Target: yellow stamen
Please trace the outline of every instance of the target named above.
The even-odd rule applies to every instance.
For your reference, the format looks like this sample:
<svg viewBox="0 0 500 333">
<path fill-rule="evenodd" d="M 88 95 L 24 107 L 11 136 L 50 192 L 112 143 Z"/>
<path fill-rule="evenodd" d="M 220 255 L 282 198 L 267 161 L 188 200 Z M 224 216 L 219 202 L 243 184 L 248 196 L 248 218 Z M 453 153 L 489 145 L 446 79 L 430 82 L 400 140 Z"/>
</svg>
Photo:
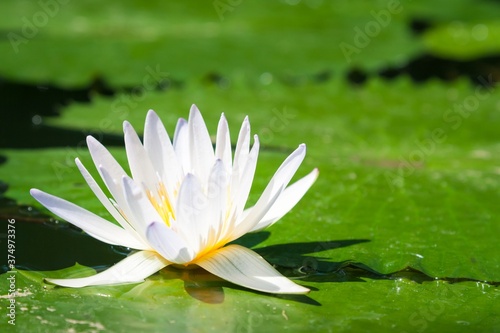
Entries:
<svg viewBox="0 0 500 333">
<path fill-rule="evenodd" d="M 219 239 L 212 245 L 208 246 L 200 251 L 196 256 L 191 262 L 185 264 L 185 265 L 189 265 L 196 264 L 197 261 L 215 251 L 223 247 L 232 240 L 226 235 L 224 238 Z M 227 223 L 226 220 L 225 223 Z"/>
<path fill-rule="evenodd" d="M 162 182 L 160 182 L 157 191 L 157 197 L 151 190 L 147 190 L 147 195 L 150 201 L 165 223 L 170 227 L 170 219 L 175 219 L 175 213 L 172 206 L 171 201 L 164 185 Z M 156 200 L 158 196 L 159 200 Z"/>
</svg>

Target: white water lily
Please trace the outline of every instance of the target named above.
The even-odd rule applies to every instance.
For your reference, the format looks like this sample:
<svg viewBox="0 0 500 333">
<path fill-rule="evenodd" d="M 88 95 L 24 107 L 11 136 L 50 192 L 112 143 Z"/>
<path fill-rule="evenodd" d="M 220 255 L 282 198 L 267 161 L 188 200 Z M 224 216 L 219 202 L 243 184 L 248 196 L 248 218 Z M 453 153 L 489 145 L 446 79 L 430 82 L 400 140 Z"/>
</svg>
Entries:
<svg viewBox="0 0 500 333">
<path fill-rule="evenodd" d="M 228 125 L 223 113 L 218 125 L 215 150 L 212 144 L 207 128 L 198 109 L 193 104 L 188 121 L 179 119 L 172 143 L 166 130 L 155 112 L 151 110 L 147 113 L 143 144 L 130 124 L 124 121 L 125 146 L 132 178 L 127 174 L 106 148 L 90 135 L 86 140 L 94 163 L 112 198 L 107 196 L 77 157 L 76 164 L 90 188 L 118 224 L 110 222 L 72 203 L 36 189 L 31 190 L 32 196 L 53 213 L 82 229 L 88 234 L 101 241 L 138 250 L 107 270 L 89 277 L 66 279 L 45 279 L 54 284 L 71 287 L 142 282 L 145 278 L 167 266 L 185 267 L 196 265 L 232 283 L 263 292 L 299 294 L 310 290 L 293 282 L 282 275 L 255 252 L 239 245 L 229 243 L 247 233 L 261 230 L 271 225 L 292 209 L 316 180 L 318 173 L 316 169 L 290 186 L 288 184 L 305 157 L 306 148 L 303 143 L 283 162 L 253 207 L 244 209 L 254 176 L 259 148 L 258 136 L 254 135 L 254 143 L 250 150 L 250 125 L 247 117 L 243 120 L 233 158 Z"/>
</svg>

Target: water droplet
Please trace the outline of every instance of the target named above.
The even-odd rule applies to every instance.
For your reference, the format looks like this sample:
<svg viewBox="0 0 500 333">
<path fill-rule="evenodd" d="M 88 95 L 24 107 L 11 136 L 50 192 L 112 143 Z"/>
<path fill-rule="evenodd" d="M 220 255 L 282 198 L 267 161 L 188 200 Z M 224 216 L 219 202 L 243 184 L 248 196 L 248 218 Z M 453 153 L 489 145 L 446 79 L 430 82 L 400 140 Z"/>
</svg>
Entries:
<svg viewBox="0 0 500 333">
<path fill-rule="evenodd" d="M 131 248 L 121 246 L 113 245 L 111 247 L 112 251 L 118 254 L 123 255 L 127 255 L 131 252 Z"/>
<path fill-rule="evenodd" d="M 266 85 L 267 85 L 271 84 L 273 79 L 273 75 L 267 72 L 260 75 L 260 80 L 261 84 Z"/>
<path fill-rule="evenodd" d="M 39 115 L 35 115 L 32 117 L 32 121 L 33 125 L 37 126 L 41 124 L 42 122 L 42 117 Z"/>
</svg>

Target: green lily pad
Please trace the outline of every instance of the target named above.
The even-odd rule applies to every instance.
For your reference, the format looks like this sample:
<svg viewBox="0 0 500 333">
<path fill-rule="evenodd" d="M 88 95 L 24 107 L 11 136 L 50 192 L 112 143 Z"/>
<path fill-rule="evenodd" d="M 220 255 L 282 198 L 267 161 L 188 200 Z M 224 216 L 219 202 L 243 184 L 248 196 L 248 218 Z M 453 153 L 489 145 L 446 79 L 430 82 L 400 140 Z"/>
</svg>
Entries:
<svg viewBox="0 0 500 333">
<path fill-rule="evenodd" d="M 364 88 L 349 89 L 338 82 L 322 85 L 307 85 L 290 89 L 275 83 L 266 89 L 240 88 L 207 88 L 202 95 L 197 87 L 146 94 L 124 115 L 141 129 L 146 108 L 157 105 L 171 134 L 177 116 L 187 116 L 187 110 L 178 110 L 184 100 L 198 101 L 213 134 L 221 111 L 226 111 L 234 136 L 245 113 L 250 115 L 253 130 L 262 136 L 263 148 L 250 202 L 254 202 L 274 172 L 290 151 L 304 140 L 308 145 L 308 155 L 299 173 L 303 175 L 314 167 L 320 168 L 320 178 L 300 204 L 279 223 L 269 229 L 272 234 L 261 246 L 283 245 L 281 255 L 271 257 L 273 263 L 297 269 L 306 264 L 314 270 L 329 272 L 338 269 L 336 263 L 353 262 L 379 273 L 387 274 L 411 267 L 432 277 L 465 278 L 486 281 L 500 281 L 500 263 L 495 239 L 500 229 L 495 217 L 499 215 L 498 205 L 500 184 L 498 135 L 494 120 L 499 114 L 495 111 L 498 92 L 495 88 L 473 88 L 461 81 L 450 87 L 440 83 L 418 86 L 402 79 L 387 84 L 374 79 Z M 0 169 L 10 177 L 11 190 L 6 193 L 26 204 L 35 203 L 28 195 L 29 187 L 37 187 L 70 200 L 100 214 L 109 217 L 83 181 L 72 161 L 78 155 L 90 169 L 92 163 L 83 145 L 77 149 L 59 149 L 21 152 L 7 151 L 10 161 Z M 119 117 L 112 107 L 126 95 L 120 95 L 113 99 L 97 98 L 94 105 L 72 105 L 61 117 L 53 120 L 60 126 L 71 124 L 98 132 L 103 121 L 114 125 L 105 130 L 118 129 Z M 315 242 L 318 249 L 296 246 L 293 251 L 286 251 L 286 243 Z M 124 149 L 114 147 L 111 152 L 126 166 Z M 274 108 L 294 114 L 279 123 Z M 319 252 L 328 260 L 307 257 L 308 251 Z M 334 245 L 338 240 L 352 240 L 351 246 Z M 477 108 L 467 113 L 468 103 L 476 100 Z M 264 130 L 274 128 L 266 138 Z M 264 105 L 268 112 L 257 111 Z M 31 172 L 34 162 L 38 172 Z"/>
<path fill-rule="evenodd" d="M 138 132 L 142 132 L 146 110 L 153 109 L 160 115 L 171 135 L 179 117 L 187 117 L 190 105 L 194 103 L 200 108 L 211 132 L 214 136 L 220 114 L 224 112 L 230 123 L 234 140 L 242 120 L 248 114 L 253 130 L 265 146 L 294 148 L 302 142 L 308 143 L 309 154 L 320 155 L 324 157 L 359 149 L 373 156 L 391 156 L 396 159 L 399 154 L 406 155 L 420 146 L 429 145 L 428 149 L 433 150 L 430 140 L 443 149 L 473 149 L 477 147 L 496 145 L 498 137 L 496 126 L 483 125 L 500 121 L 497 103 L 500 94 L 490 76 L 479 78 L 485 86 L 473 87 L 465 79 L 449 84 L 434 81 L 424 85 L 416 84 L 405 78 L 389 82 L 373 78 L 362 87 L 353 88 L 340 79 L 332 80 L 325 84 L 305 84 L 291 88 L 278 82 L 253 86 L 241 81 L 234 81 L 229 87 L 221 88 L 215 85 L 192 83 L 181 89 L 171 89 L 165 92 L 122 93 L 112 98 L 95 96 L 91 104 L 73 104 L 63 110 L 61 117 L 45 118 L 44 122 L 52 126 L 69 128 L 100 137 L 104 133 L 122 134 L 122 121 L 129 120 Z"/>
<path fill-rule="evenodd" d="M 16 274 L 16 286 L 20 293 L 16 300 L 16 328 L 36 330 L 117 331 L 130 330 L 163 331 L 168 328 L 177 331 L 216 330 L 267 331 L 273 327 L 301 331 L 313 326 L 320 331 L 387 330 L 396 328 L 406 332 L 450 329 L 459 332 L 495 330 L 498 326 L 498 304 L 499 258 L 497 245 L 499 185 L 497 132 L 495 128 L 497 89 L 492 89 L 489 96 L 455 129 L 442 118 L 445 111 L 475 94 L 475 89 L 461 81 L 449 87 L 439 83 L 420 86 L 402 80 L 389 83 L 374 80 L 361 89 L 351 89 L 337 82 L 326 85 L 305 85 L 292 89 L 277 85 L 246 89 L 207 87 L 204 94 L 195 86 L 163 93 L 149 93 L 127 112 L 127 117 L 139 130 L 143 125 L 144 109 L 156 107 L 171 133 L 176 117 L 187 115 L 186 101 L 197 101 L 213 134 L 221 110 L 228 116 L 234 140 L 241 119 L 249 113 L 253 130 L 262 137 L 263 145 L 250 201 L 254 202 L 279 164 L 298 143 L 306 141 L 309 152 L 298 176 L 318 166 L 321 177 L 296 208 L 266 232 L 246 237 L 239 242 L 254 249 L 286 275 L 313 289 L 309 296 L 298 297 L 265 295 L 240 288 L 201 271 L 189 272 L 167 269 L 147 279 L 145 283 L 125 286 L 66 289 L 43 284 L 43 277 L 66 277 L 93 274 L 93 269 L 80 266 L 57 271 L 5 273 L 0 280 L 1 290 L 8 290 L 8 274 Z M 92 163 L 83 143 L 80 147 L 20 151 L 12 150 L 2 151 L 8 160 L 0 169 L 0 177 L 11 185 L 5 196 L 41 209 L 28 194 L 29 188 L 36 187 L 65 198 L 105 217 L 110 218 L 82 179 L 72 161 L 77 156 L 93 171 Z M 93 105 L 72 105 L 54 125 L 76 124 L 84 132 L 119 132 L 120 118 L 110 105 L 124 97 L 120 95 L 114 99 L 96 98 Z M 413 161 L 408 169 L 405 163 L 433 131 L 441 127 L 447 131 L 448 140 L 435 145 L 422 161 Z M 101 260 L 100 266 L 112 264 L 120 256 L 108 257 L 108 251 L 89 247 L 88 255 Z M 273 110 L 294 112 L 283 130 L 270 122 L 277 114 Z M 109 149 L 122 165 L 126 165 L 124 148 Z M 9 300 L 6 291 L 1 300 L 1 311 L 7 311 Z M 67 251 L 68 260 L 82 260 Z M 68 240 L 64 237 L 51 242 L 65 244 Z M 100 130 L 103 118 L 109 126 Z M 0 327 L 11 328 L 6 320 Z M 418 271 L 405 271 L 406 266 Z"/>
<path fill-rule="evenodd" d="M 165 269 L 149 278 L 144 283 L 107 287 L 91 287 L 80 289 L 61 288 L 41 283 L 45 276 L 57 277 L 92 274 L 92 269 L 77 265 L 64 270 L 47 272 L 18 271 L 14 273 L 3 274 L 0 283 L 2 290 L 9 290 L 9 277 L 15 277 L 16 298 L 9 298 L 7 293 L 1 296 L 0 310 L 7 313 L 10 299 L 15 299 L 15 329 L 23 331 L 38 332 L 74 330 L 99 332 L 104 331 L 119 332 L 135 330 L 154 332 L 174 331 L 178 332 L 209 331 L 266 332 L 272 329 L 284 329 L 294 331 L 306 331 L 313 325 L 316 331 L 326 332 L 334 329 L 339 332 L 365 331 L 380 332 L 397 329 L 404 332 L 450 330 L 457 332 L 470 332 L 471 328 L 481 331 L 493 331 L 499 327 L 498 288 L 485 284 L 473 282 L 448 283 L 443 281 L 419 280 L 419 273 L 408 272 L 388 278 L 381 278 L 372 274 L 362 274 L 352 269 L 336 274 L 323 275 L 298 282 L 310 286 L 314 290 L 307 296 L 273 296 L 241 290 L 202 271 L 179 271 L 175 269 Z M 2 330 L 13 328 L 4 319 L 0 324 Z"/>
<path fill-rule="evenodd" d="M 170 80 L 182 80 L 222 74 L 231 78 L 248 77 L 250 81 L 267 80 L 268 73 L 286 80 L 290 77 L 318 74 L 318 78 L 343 73 L 353 67 L 375 72 L 387 66 L 402 65 L 426 50 L 421 38 L 412 34 L 411 28 L 412 20 L 426 18 L 427 24 L 476 21 L 495 20 L 498 6 L 490 1 L 461 0 L 404 2 L 394 1 L 375 3 L 369 0 L 340 3 L 331 3 L 327 1 L 282 1 L 278 2 L 258 1 L 249 2 L 218 0 L 202 4 L 159 2 L 146 4 L 135 1 L 109 2 L 96 4 L 62 1 L 23 2 L 7 0 L 0 4 L 4 19 L 0 23 L 0 27 L 7 37 L 0 41 L 1 62 L 0 71 L 3 76 L 13 80 L 72 87 L 88 86 L 94 81 L 103 79 L 113 87 L 140 87 L 146 79 L 159 86 Z M 460 47 L 452 38 L 437 38 L 436 48 L 446 49 Z M 494 26 L 487 24 L 491 32 L 487 45 L 494 45 Z M 469 49 L 466 44 L 460 49 Z"/>
<path fill-rule="evenodd" d="M 479 79 L 483 86 L 471 86 L 465 79 L 449 84 L 431 81 L 418 85 L 403 77 L 390 82 L 372 79 L 361 87 L 347 85 L 340 77 L 353 68 L 374 72 L 391 65 L 402 66 L 424 52 L 450 59 L 466 60 L 498 53 L 498 4 L 488 0 L 428 0 L 404 2 L 285 0 L 279 2 L 218 0 L 199 4 L 175 2 L 142 3 L 135 1 L 88 3 L 57 0 L 0 2 L 1 55 L 0 74 L 4 79 L 33 84 L 52 84 L 70 89 L 105 82 L 115 89 L 131 88 L 112 97 L 92 96 L 90 104 L 72 104 L 61 110 L 61 117 L 42 119 L 45 125 L 82 132 L 80 145 L 36 150 L 3 150 L 0 155 L 8 160 L 0 166 L 1 188 L 6 182 L 10 188 L 0 195 L 0 244 L 5 250 L 8 220 L 16 219 L 16 252 L 2 252 L 0 272 L 7 271 L 9 253 L 15 254 L 17 270 L 0 274 L 0 331 L 34 332 L 222 332 L 316 331 L 321 332 L 434 332 L 497 332 L 500 328 L 500 252 L 498 247 L 500 183 L 499 89 L 490 76 Z M 156 109 L 171 135 L 178 117 L 187 117 L 190 103 L 198 104 L 213 135 L 221 112 L 229 119 L 233 143 L 244 115 L 249 115 L 253 132 L 260 136 L 262 148 L 249 204 L 253 204 L 281 162 L 299 143 L 306 142 L 309 151 L 296 179 L 317 166 L 321 172 L 317 182 L 299 204 L 279 222 L 263 232 L 249 234 L 236 241 L 256 251 L 288 277 L 313 290 L 307 296 L 267 295 L 234 285 L 201 270 L 183 271 L 167 267 L 138 284 L 70 289 L 43 283 L 45 277 L 62 278 L 90 275 L 116 263 L 128 254 L 130 250 L 104 244 L 52 216 L 28 194 L 32 186 L 65 198 L 106 218 L 112 219 L 86 185 L 73 162 L 78 156 L 98 179 L 85 145 L 86 133 L 101 139 L 108 134 L 121 135 L 122 120 L 129 120 L 141 133 L 147 109 Z M 124 147 L 112 147 L 111 152 L 127 170 Z M 410 28 L 416 22 L 431 26 L 423 35 L 414 34 Z M 15 326 L 10 324 L 11 305 L 15 304 Z"/>
<path fill-rule="evenodd" d="M 474 23 L 468 22 L 455 21 L 450 23 L 442 25 L 428 31 L 424 36 L 424 41 L 429 50 L 434 54 L 439 56 L 453 59 L 466 60 L 494 55 L 500 53 L 500 23 L 496 21 L 486 22 L 482 21 Z"/>
<path fill-rule="evenodd" d="M 148 80 L 157 85 L 164 80 L 182 80 L 193 77 L 199 78 L 219 73 L 232 78 L 247 76 L 254 82 L 268 73 L 284 78 L 306 74 L 343 72 L 353 64 L 370 70 L 389 64 L 401 63 L 422 49 L 422 44 L 412 38 L 408 22 L 401 6 L 389 10 L 386 4 L 374 7 L 370 0 L 355 4 L 335 4 L 319 1 L 304 1 L 295 3 L 262 1 L 243 3 L 228 3 L 224 0 L 209 2 L 201 5 L 186 3 L 175 4 L 162 2 L 145 4 L 134 1 L 98 4 L 56 1 L 53 7 L 42 6 L 38 3 L 7 1 L 0 3 L 0 10 L 6 19 L 0 22 L 0 28 L 8 34 L 0 43 L 2 58 L 0 72 L 11 80 L 54 84 L 67 87 L 87 86 L 98 79 L 103 79 L 113 87 L 136 87 Z M 219 3 L 225 4 L 222 10 Z"/>
</svg>

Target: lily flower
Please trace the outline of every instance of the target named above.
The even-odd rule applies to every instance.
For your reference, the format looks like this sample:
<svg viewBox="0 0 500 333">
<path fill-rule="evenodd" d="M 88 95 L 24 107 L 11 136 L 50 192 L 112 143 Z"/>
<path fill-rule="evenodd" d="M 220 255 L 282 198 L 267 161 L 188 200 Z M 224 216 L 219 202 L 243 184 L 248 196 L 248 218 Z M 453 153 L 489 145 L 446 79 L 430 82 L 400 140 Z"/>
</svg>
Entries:
<svg viewBox="0 0 500 333">
<path fill-rule="evenodd" d="M 214 150 L 206 125 L 197 107 L 192 105 L 188 121 L 179 118 L 172 143 L 160 119 L 154 111 L 147 112 L 143 143 L 129 122 L 125 121 L 123 126 L 126 152 L 131 173 L 131 178 L 102 144 L 91 136 L 87 137 L 88 148 L 97 170 L 112 198 L 108 197 L 78 158 L 74 161 L 90 188 L 117 223 L 112 223 L 89 211 L 65 200 L 36 189 L 29 191 L 33 197 L 54 214 L 82 229 L 91 236 L 106 243 L 138 250 L 110 268 L 93 276 L 68 279 L 46 279 L 49 283 L 69 287 L 78 287 L 142 282 L 146 278 L 169 265 L 181 268 L 198 266 L 232 283 L 263 292 L 297 294 L 308 293 L 308 289 L 293 282 L 282 275 L 255 252 L 242 246 L 230 243 L 247 233 L 261 230 L 273 224 L 294 207 L 316 180 L 318 173 L 317 168 L 303 178 L 288 186 L 291 179 L 305 157 L 306 147 L 303 143 L 282 163 L 253 207 L 245 208 L 254 176 L 259 148 L 257 134 L 250 149 L 250 124 L 247 116 L 242 123 L 233 159 L 228 124 L 223 113 L 219 122 Z"/>
</svg>

